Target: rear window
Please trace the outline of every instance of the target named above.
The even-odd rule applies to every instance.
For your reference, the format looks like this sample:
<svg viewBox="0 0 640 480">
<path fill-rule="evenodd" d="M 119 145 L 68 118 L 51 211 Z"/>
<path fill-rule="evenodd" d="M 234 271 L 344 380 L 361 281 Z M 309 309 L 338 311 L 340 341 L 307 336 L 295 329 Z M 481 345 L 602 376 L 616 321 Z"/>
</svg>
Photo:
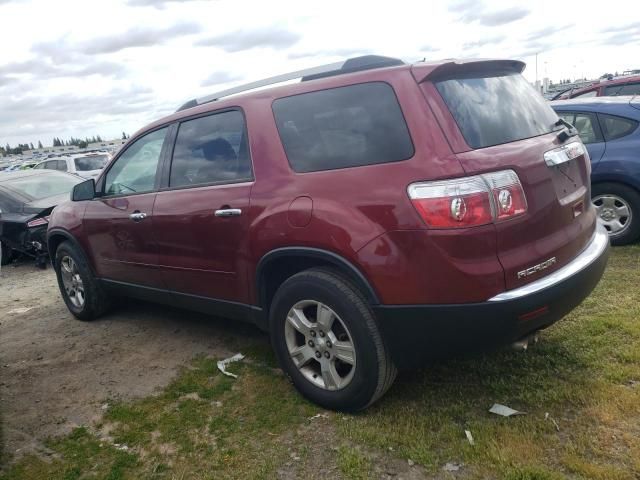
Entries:
<svg viewBox="0 0 640 480">
<path fill-rule="evenodd" d="M 414 149 L 408 129 L 395 94 L 390 85 L 382 82 L 371 82 L 297 95 L 276 100 L 273 104 L 273 110 L 279 133 L 291 167 L 297 172 L 309 172 L 353 167 L 399 161 L 413 157 Z"/>
<path fill-rule="evenodd" d="M 89 171 L 103 169 L 108 159 L 107 155 L 95 155 L 93 156 L 75 158 L 74 160 L 75 166 L 77 171 Z"/>
<path fill-rule="evenodd" d="M 14 179 L 4 182 L 3 186 L 7 189 L 17 193 L 31 200 L 36 200 L 65 193 L 70 192 L 76 184 L 80 183 L 83 180 L 71 175 L 55 173 L 57 174 L 48 174 L 28 176 Z"/>
<path fill-rule="evenodd" d="M 541 95 L 519 74 L 493 75 L 492 76 L 453 78 L 438 81 L 434 84 L 447 105 L 468 145 L 475 149 L 511 142 L 549 133 L 557 120 L 557 116 Z"/>
</svg>

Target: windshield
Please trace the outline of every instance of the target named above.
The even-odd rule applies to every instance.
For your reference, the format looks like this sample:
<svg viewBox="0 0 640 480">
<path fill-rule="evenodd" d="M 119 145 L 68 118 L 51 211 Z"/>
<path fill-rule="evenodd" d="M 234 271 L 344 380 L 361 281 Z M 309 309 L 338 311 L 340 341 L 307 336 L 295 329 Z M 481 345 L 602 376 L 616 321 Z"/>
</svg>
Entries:
<svg viewBox="0 0 640 480">
<path fill-rule="evenodd" d="M 103 168 L 107 162 L 108 158 L 107 155 L 95 155 L 91 156 L 75 158 L 74 160 L 77 171 L 85 171 L 98 170 Z"/>
<path fill-rule="evenodd" d="M 544 99 L 519 73 L 478 77 L 453 78 L 435 82 L 436 87 L 447 105 L 468 145 L 475 149 L 511 142 L 544 134 L 551 132 L 558 117 Z"/>
<path fill-rule="evenodd" d="M 74 176 L 59 173 L 55 174 L 51 174 L 35 175 L 13 179 L 2 183 L 4 187 L 21 195 L 28 198 L 32 201 L 48 197 L 71 192 L 74 186 L 84 180 Z"/>
</svg>

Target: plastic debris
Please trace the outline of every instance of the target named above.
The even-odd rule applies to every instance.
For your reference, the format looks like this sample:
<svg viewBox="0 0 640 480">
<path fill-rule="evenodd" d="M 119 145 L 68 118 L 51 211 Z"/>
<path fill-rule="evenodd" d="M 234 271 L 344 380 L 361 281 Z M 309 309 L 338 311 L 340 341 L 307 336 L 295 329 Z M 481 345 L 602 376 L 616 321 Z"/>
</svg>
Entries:
<svg viewBox="0 0 640 480">
<path fill-rule="evenodd" d="M 312 420 L 320 418 L 329 418 L 329 417 L 328 413 L 319 413 L 317 414 L 312 416 L 307 419 Z"/>
<path fill-rule="evenodd" d="M 461 464 L 449 462 L 448 462 L 444 465 L 443 470 L 446 471 L 452 472 L 460 470 L 461 466 Z"/>
<path fill-rule="evenodd" d="M 472 435 L 470 431 L 469 430 L 465 430 L 465 434 L 471 446 L 475 445 L 475 443 Z"/>
<path fill-rule="evenodd" d="M 242 360 L 246 357 L 240 353 L 238 353 L 226 359 L 217 362 L 217 366 L 220 371 L 225 375 L 234 378 L 238 378 L 237 375 L 227 371 L 226 368 L 230 363 L 237 362 Z"/>
<path fill-rule="evenodd" d="M 547 411 L 545 414 L 545 420 L 551 420 L 555 427 L 558 432 L 560 431 L 560 428 L 558 424 L 554 418 L 550 416 L 550 415 Z"/>
<path fill-rule="evenodd" d="M 513 409 L 504 405 L 499 404 L 495 403 L 489 410 L 490 413 L 493 413 L 504 417 L 508 417 L 516 415 L 526 415 L 526 412 L 521 412 Z"/>
<path fill-rule="evenodd" d="M 20 308 L 16 308 L 9 311 L 8 314 L 22 314 L 27 312 L 33 309 L 35 307 L 18 307 Z"/>
</svg>

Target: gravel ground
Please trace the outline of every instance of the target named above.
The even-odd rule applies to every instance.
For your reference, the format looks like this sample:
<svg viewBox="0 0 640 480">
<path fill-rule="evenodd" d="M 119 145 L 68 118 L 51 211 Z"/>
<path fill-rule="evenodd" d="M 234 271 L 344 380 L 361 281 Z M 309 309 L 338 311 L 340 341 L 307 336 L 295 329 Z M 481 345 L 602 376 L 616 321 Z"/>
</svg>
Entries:
<svg viewBox="0 0 640 480">
<path fill-rule="evenodd" d="M 141 302 L 125 301 L 100 320 L 92 322 L 79 322 L 68 311 L 61 298 L 53 269 L 38 270 L 32 262 L 24 261 L 2 268 L 0 275 L 0 404 L 4 433 L 5 453 L 15 458 L 27 453 L 48 453 L 42 442 L 48 437 L 67 433 L 78 425 L 89 424 L 99 419 L 103 402 L 110 398 L 133 398 L 146 396 L 167 385 L 179 368 L 199 353 L 223 358 L 237 352 L 229 350 L 252 338 L 267 342 L 267 337 L 251 326 L 189 312 Z"/>
</svg>

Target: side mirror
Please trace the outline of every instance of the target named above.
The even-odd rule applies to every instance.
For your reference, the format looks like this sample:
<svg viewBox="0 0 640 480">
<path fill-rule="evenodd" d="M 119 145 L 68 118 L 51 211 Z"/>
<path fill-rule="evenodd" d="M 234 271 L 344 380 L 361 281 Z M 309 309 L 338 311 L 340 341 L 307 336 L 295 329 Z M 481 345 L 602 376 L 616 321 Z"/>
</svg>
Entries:
<svg viewBox="0 0 640 480">
<path fill-rule="evenodd" d="M 91 200 L 95 197 L 96 193 L 95 188 L 95 179 L 89 179 L 78 184 L 74 186 L 71 196 L 71 201 L 78 201 Z"/>
</svg>

